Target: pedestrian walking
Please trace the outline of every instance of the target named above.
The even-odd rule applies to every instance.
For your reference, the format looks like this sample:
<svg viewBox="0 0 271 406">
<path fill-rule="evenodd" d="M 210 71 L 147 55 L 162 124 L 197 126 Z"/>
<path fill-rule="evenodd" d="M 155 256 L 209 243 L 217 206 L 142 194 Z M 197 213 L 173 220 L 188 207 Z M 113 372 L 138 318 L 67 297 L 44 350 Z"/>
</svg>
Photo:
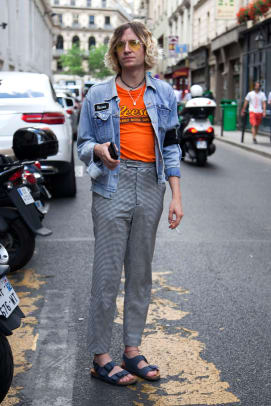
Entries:
<svg viewBox="0 0 271 406">
<path fill-rule="evenodd" d="M 181 100 L 181 96 L 182 92 L 179 90 L 178 90 L 176 85 L 173 85 L 173 90 L 178 104 Z"/>
<path fill-rule="evenodd" d="M 258 132 L 258 129 L 262 121 L 262 118 L 266 116 L 266 97 L 265 92 L 261 91 L 261 87 L 260 82 L 256 81 L 254 85 L 254 90 L 249 92 L 246 96 L 244 104 L 241 113 L 242 116 L 244 116 L 248 103 L 249 105 L 249 119 L 252 129 L 253 141 L 256 145 L 257 141 L 256 137 Z"/>
<path fill-rule="evenodd" d="M 91 296 L 90 301 L 89 336 L 90 352 L 94 354 L 92 376 L 113 384 L 126 385 L 137 382 L 136 375 L 148 380 L 159 380 L 160 374 L 158 366 L 150 365 L 144 356 L 138 353 L 146 320 L 151 295 L 152 279 L 152 264 L 157 228 L 163 208 L 163 202 L 167 179 L 172 192 L 168 215 L 169 229 L 175 229 L 183 217 L 180 184 L 180 164 L 181 152 L 178 144 L 176 131 L 178 124 L 176 101 L 172 87 L 165 82 L 154 78 L 146 71 L 154 66 L 157 55 L 157 47 L 156 42 L 143 23 L 131 21 L 116 28 L 110 41 L 106 59 L 107 65 L 116 72 L 116 76 L 108 81 L 94 85 L 90 89 L 84 101 L 81 114 L 78 141 L 78 153 L 80 158 L 87 166 L 87 171 L 92 179 L 92 213 L 95 241 Z M 116 302 L 123 266 L 125 275 L 125 287 L 123 335 L 124 349 L 122 366 L 116 365 L 109 354 Z M 118 159 L 113 159 L 108 151 L 112 141 L 118 155 Z"/>
</svg>

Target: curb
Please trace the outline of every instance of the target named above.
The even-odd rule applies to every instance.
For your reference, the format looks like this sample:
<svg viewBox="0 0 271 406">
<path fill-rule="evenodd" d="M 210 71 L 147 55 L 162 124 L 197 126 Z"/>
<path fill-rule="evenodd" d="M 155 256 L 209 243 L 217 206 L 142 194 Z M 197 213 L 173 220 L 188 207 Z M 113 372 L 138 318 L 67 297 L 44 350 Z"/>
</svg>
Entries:
<svg viewBox="0 0 271 406">
<path fill-rule="evenodd" d="M 233 141 L 227 139 L 223 139 L 222 137 L 215 136 L 215 139 L 219 141 L 233 145 L 246 150 L 257 154 L 265 157 L 271 159 L 271 152 L 269 153 L 264 151 L 253 149 L 255 148 L 239 143 L 237 143 Z"/>
</svg>

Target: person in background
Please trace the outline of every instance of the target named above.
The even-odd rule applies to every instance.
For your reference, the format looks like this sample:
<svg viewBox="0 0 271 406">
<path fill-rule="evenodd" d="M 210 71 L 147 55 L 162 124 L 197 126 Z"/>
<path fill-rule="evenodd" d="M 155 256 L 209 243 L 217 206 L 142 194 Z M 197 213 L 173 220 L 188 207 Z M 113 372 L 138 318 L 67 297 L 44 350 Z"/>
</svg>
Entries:
<svg viewBox="0 0 271 406">
<path fill-rule="evenodd" d="M 177 89 L 177 87 L 174 83 L 173 88 L 173 90 L 178 104 L 181 100 L 181 91 Z"/>
<path fill-rule="evenodd" d="M 261 91 L 261 87 L 260 82 L 256 81 L 254 85 L 254 90 L 249 92 L 246 96 L 241 112 L 241 116 L 244 116 L 248 104 L 249 106 L 249 119 L 252 129 L 253 142 L 257 145 L 257 141 L 256 137 L 258 132 L 258 129 L 262 121 L 262 118 L 266 116 L 266 97 L 265 93 Z"/>
<path fill-rule="evenodd" d="M 177 134 L 178 123 L 177 104 L 172 87 L 163 81 L 152 77 L 147 71 L 155 65 L 157 52 L 157 44 L 151 33 L 142 23 L 134 21 L 122 25 L 116 28 L 110 41 L 106 59 L 107 64 L 117 74 L 109 80 L 91 87 L 84 101 L 80 120 L 78 140 L 78 153 L 80 158 L 87 166 L 87 171 L 92 181 L 92 213 L 95 241 L 91 293 L 90 298 L 89 343 L 90 354 L 94 354 L 92 376 L 115 385 L 129 385 L 136 382 L 136 375 L 149 381 L 156 381 L 161 378 L 158 366 L 149 364 L 147 360 L 139 351 L 151 296 L 152 280 L 152 263 L 157 229 L 163 209 L 163 203 L 167 179 L 172 193 L 168 214 L 169 228 L 173 230 L 178 226 L 183 215 L 182 209 L 180 183 L 180 162 L 181 154 Z M 123 331 L 124 352 L 121 367 L 113 362 L 109 352 L 117 297 L 123 269 L 125 273 Z M 117 149 L 115 159 L 109 153 L 110 140 Z"/>
</svg>

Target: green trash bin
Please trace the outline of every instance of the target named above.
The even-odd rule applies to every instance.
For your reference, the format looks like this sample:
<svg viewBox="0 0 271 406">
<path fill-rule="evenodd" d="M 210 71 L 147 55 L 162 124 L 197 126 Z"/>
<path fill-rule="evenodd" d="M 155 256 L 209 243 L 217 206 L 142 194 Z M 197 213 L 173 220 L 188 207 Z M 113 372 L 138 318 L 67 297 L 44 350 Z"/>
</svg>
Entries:
<svg viewBox="0 0 271 406">
<path fill-rule="evenodd" d="M 223 129 L 226 131 L 231 131 L 236 130 L 237 118 L 237 102 L 234 100 L 226 99 L 222 99 L 221 102 L 220 106 L 224 111 L 223 125 Z"/>
</svg>

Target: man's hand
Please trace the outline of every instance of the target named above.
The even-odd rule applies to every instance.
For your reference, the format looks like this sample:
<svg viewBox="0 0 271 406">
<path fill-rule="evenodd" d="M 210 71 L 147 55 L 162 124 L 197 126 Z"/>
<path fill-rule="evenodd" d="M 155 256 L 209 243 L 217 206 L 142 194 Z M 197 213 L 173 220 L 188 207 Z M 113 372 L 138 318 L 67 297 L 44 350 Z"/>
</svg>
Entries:
<svg viewBox="0 0 271 406">
<path fill-rule="evenodd" d="M 182 208 L 181 199 L 172 199 L 169 209 L 169 213 L 168 217 L 169 227 L 170 229 L 174 229 L 179 225 L 181 220 L 183 216 L 183 212 Z"/>
<path fill-rule="evenodd" d="M 108 150 L 108 148 L 110 144 L 110 142 L 106 142 L 108 143 L 98 144 L 96 144 L 94 148 L 94 153 L 101 159 L 104 164 L 108 169 L 113 170 L 117 167 L 120 162 L 120 160 L 116 160 L 112 159 Z"/>
<path fill-rule="evenodd" d="M 266 117 L 266 111 L 264 109 L 263 113 L 263 117 Z"/>
<path fill-rule="evenodd" d="M 243 109 L 241 112 L 241 113 L 242 118 L 245 114 L 245 111 Z"/>
</svg>

